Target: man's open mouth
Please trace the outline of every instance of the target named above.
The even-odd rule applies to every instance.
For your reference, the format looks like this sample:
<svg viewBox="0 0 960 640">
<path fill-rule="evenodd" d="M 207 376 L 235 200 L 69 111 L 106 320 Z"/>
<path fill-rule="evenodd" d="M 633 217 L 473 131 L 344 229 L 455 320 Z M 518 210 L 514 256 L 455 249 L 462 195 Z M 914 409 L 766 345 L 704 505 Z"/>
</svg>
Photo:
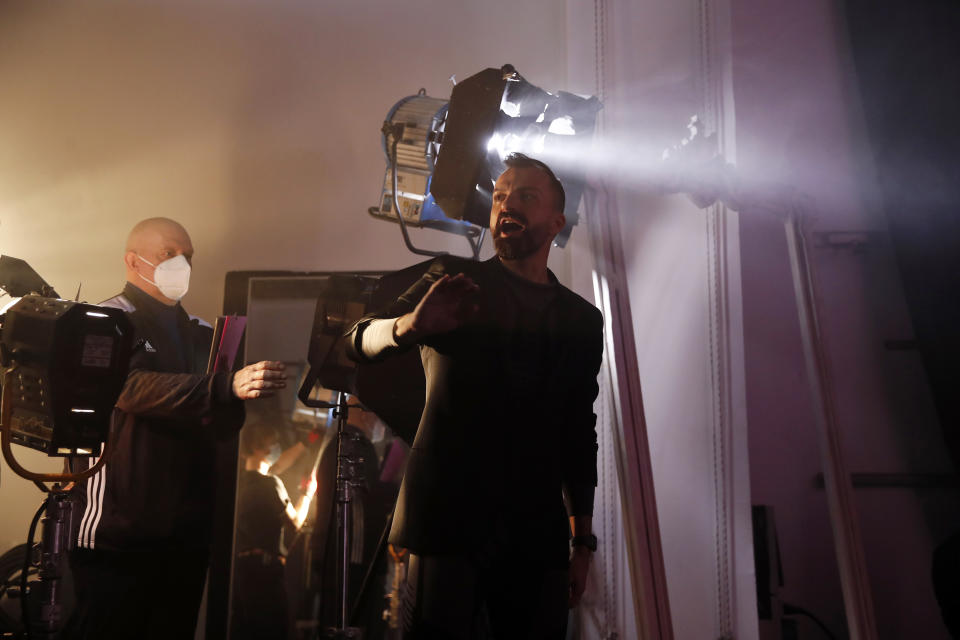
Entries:
<svg viewBox="0 0 960 640">
<path fill-rule="evenodd" d="M 518 219 L 508 215 L 506 215 L 501 217 L 498 223 L 498 230 L 501 234 L 508 235 L 525 231 L 526 225 Z"/>
</svg>

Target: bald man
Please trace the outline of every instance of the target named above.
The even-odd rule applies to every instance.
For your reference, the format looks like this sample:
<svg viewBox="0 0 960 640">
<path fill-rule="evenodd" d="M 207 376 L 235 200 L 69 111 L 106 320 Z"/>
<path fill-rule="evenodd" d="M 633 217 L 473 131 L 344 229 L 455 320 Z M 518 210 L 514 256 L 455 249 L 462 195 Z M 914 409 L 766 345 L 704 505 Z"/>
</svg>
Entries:
<svg viewBox="0 0 960 640">
<path fill-rule="evenodd" d="M 135 329 L 138 345 L 112 419 L 117 430 L 115 453 L 100 472 L 75 488 L 81 499 L 76 546 L 71 556 L 77 606 L 64 634 L 68 638 L 193 638 L 206 574 L 215 500 L 215 449 L 217 441 L 235 435 L 245 420 L 243 401 L 268 396 L 286 385 L 282 362 L 259 362 L 235 372 L 205 373 L 213 331 L 209 324 L 185 312 L 179 300 L 188 290 L 194 250 L 189 235 L 179 223 L 166 218 L 152 218 L 138 223 L 129 235 L 124 256 L 127 283 L 122 293 L 101 304 L 125 310 Z"/>
</svg>

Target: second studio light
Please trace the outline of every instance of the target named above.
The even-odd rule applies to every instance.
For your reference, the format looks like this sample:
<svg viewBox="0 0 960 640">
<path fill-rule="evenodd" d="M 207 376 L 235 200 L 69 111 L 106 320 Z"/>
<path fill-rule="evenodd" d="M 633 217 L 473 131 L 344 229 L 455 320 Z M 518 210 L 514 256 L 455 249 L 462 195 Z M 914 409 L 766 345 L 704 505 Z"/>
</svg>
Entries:
<svg viewBox="0 0 960 640">
<path fill-rule="evenodd" d="M 398 102 L 390 111 L 383 128 L 387 167 L 379 205 L 370 209 L 371 215 L 401 223 L 407 246 L 415 253 L 433 254 L 413 247 L 406 232 L 407 225 L 456 233 L 467 237 L 476 258 L 489 216 L 494 180 L 505 167 L 502 160 L 511 153 L 520 152 L 548 163 L 562 182 L 567 193 L 566 211 L 567 225 L 555 239 L 557 246 L 564 246 L 578 220 L 578 210 L 585 179 L 585 164 L 576 162 L 579 153 L 592 137 L 601 103 L 594 97 L 582 97 L 568 92 L 549 93 L 527 82 L 510 64 L 499 68 L 488 68 L 454 85 L 449 102 L 427 96 L 423 90 Z"/>
</svg>

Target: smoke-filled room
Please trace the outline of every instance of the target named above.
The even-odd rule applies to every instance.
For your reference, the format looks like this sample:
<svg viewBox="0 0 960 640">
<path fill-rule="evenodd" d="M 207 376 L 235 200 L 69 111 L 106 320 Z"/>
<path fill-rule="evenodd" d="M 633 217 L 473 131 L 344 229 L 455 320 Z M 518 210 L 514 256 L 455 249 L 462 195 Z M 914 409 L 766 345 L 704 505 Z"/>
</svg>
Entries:
<svg viewBox="0 0 960 640">
<path fill-rule="evenodd" d="M 950 0 L 481 0 L 72 0 L 4 0 L 0 13 L 0 640 L 947 640 L 960 638 L 960 143 L 960 4 Z"/>
</svg>

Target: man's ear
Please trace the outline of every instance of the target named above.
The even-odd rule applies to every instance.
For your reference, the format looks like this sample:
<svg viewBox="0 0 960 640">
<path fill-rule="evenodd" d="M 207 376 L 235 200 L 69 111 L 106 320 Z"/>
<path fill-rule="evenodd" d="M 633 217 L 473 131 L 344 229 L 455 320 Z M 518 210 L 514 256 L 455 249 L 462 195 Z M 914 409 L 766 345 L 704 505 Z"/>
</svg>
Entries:
<svg viewBox="0 0 960 640">
<path fill-rule="evenodd" d="M 553 232 L 555 236 L 557 234 L 565 228 L 566 224 L 566 219 L 564 213 L 559 213 L 554 219 L 554 228 Z"/>
<path fill-rule="evenodd" d="M 137 256 L 134 251 L 127 251 L 124 255 L 124 262 L 128 270 L 135 270 L 136 266 Z"/>
</svg>

